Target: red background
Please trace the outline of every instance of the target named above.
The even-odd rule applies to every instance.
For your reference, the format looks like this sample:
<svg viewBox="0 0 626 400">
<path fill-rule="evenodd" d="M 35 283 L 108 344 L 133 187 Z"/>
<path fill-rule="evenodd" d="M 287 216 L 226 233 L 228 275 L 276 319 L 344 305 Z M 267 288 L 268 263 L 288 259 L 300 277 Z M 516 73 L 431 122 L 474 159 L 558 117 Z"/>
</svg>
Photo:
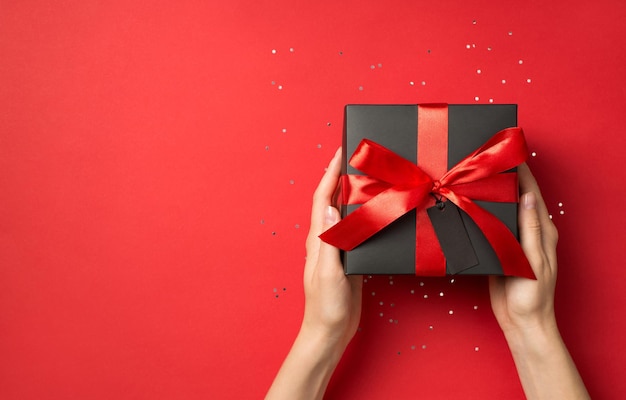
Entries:
<svg viewBox="0 0 626 400">
<path fill-rule="evenodd" d="M 301 279 L 311 194 L 341 139 L 343 105 L 347 103 L 516 103 L 533 156 L 530 161 L 560 232 L 557 314 L 561 332 L 594 398 L 623 398 L 626 392 L 623 376 L 626 284 L 623 275 L 624 210 L 623 131 L 626 13 L 621 1 L 580 2 L 564 1 L 345 1 L 337 2 L 259 1 L 80 1 L 46 2 L 0 1 L 0 399 L 260 398 L 265 393 L 297 333 L 303 308 Z M 361 327 L 329 387 L 327 398 L 519 399 L 523 396 L 509 351 L 490 310 L 485 278 L 430 279 L 380 276 L 367 279 Z"/>
</svg>

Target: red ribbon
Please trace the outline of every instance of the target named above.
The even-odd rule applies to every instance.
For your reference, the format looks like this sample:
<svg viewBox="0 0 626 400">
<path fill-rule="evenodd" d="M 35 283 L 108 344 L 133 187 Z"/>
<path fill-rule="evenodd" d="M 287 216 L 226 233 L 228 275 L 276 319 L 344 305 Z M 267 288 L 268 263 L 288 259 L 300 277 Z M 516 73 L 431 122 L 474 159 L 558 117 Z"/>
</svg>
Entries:
<svg viewBox="0 0 626 400">
<path fill-rule="evenodd" d="M 350 159 L 350 165 L 368 175 L 342 175 L 342 204 L 364 204 L 319 236 L 322 240 L 343 250 L 350 251 L 412 209 L 418 209 L 418 219 L 416 239 L 416 274 L 424 276 L 445 276 L 445 261 L 432 227 L 420 214 L 432 201 L 432 194 L 446 198 L 468 214 L 481 230 L 499 259 L 504 275 L 518 276 L 535 279 L 534 274 L 515 236 L 498 218 L 476 204 L 471 200 L 480 200 L 496 202 L 518 202 L 517 173 L 503 173 L 525 161 L 527 154 L 526 144 L 521 127 L 503 129 L 482 146 L 436 180 L 419 167 L 384 147 L 368 139 L 363 139 Z"/>
</svg>

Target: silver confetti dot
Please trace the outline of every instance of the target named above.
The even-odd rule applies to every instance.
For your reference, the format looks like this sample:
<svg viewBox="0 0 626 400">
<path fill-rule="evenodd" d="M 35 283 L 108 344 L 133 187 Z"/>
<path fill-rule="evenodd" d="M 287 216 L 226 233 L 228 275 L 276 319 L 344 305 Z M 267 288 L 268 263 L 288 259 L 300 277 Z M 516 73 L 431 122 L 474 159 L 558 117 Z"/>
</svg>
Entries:
<svg viewBox="0 0 626 400">
<path fill-rule="evenodd" d="M 368 278 L 371 279 L 372 279 L 372 275 L 369 275 Z"/>
<path fill-rule="evenodd" d="M 476 22 L 478 21 L 474 20 L 472 21 L 473 25 L 476 25 L 478 23 Z"/>
<path fill-rule="evenodd" d="M 389 322 L 392 323 L 395 321 L 393 319 L 389 319 Z"/>
<path fill-rule="evenodd" d="M 382 64 L 380 62 L 378 65 L 379 68 L 382 68 Z"/>
<path fill-rule="evenodd" d="M 479 97 L 477 95 L 474 99 L 475 101 L 479 101 Z"/>
<path fill-rule="evenodd" d="M 366 279 L 364 279 L 363 282 L 366 283 L 369 281 Z"/>
<path fill-rule="evenodd" d="M 414 82 L 412 81 L 411 81 L 408 83 L 412 86 L 414 86 Z"/>
<path fill-rule="evenodd" d="M 284 127 L 282 130 L 283 133 L 286 133 L 287 131 L 286 127 L 285 129 Z"/>
<path fill-rule="evenodd" d="M 553 217 L 550 213 L 549 218 L 549 219 L 553 219 Z"/>
<path fill-rule="evenodd" d="M 410 293 L 413 294 L 416 292 L 414 290 L 410 290 Z"/>
<path fill-rule="evenodd" d="M 508 33 L 509 36 L 512 36 L 513 34 L 512 30 L 511 32 L 510 30 Z"/>
<path fill-rule="evenodd" d="M 470 44 L 466 44 L 466 49 L 470 49 L 471 47 L 471 45 Z"/>
<path fill-rule="evenodd" d="M 531 155 L 532 157 L 536 157 L 537 155 L 537 153 L 536 152 L 532 152 Z"/>
<path fill-rule="evenodd" d="M 558 204 L 559 207 L 562 207 L 563 205 L 562 201 L 561 203 L 560 201 Z"/>
<path fill-rule="evenodd" d="M 477 304 L 476 306 L 475 304 L 473 307 L 474 310 L 477 310 L 478 308 Z"/>
<path fill-rule="evenodd" d="M 273 292 L 277 292 L 277 288 L 273 288 Z"/>
<path fill-rule="evenodd" d="M 274 85 L 277 83 L 275 81 L 271 81 L 271 84 Z"/>
<path fill-rule="evenodd" d="M 415 350 L 416 346 L 414 345 L 412 345 L 411 348 L 411 350 Z"/>
<path fill-rule="evenodd" d="M 295 228 L 298 229 L 300 228 L 300 225 L 299 224 L 295 224 Z"/>
<path fill-rule="evenodd" d="M 382 306 L 384 303 L 385 302 L 380 301 L 379 304 L 380 305 Z"/>
<path fill-rule="evenodd" d="M 327 126 L 331 127 L 329 126 L 331 126 L 331 122 L 327 122 Z"/>
<path fill-rule="evenodd" d="M 277 52 L 277 50 L 276 49 L 272 49 L 271 52 L 272 54 L 276 54 Z"/>
<path fill-rule="evenodd" d="M 450 281 L 451 284 L 455 282 L 455 280 L 453 277 Z"/>
<path fill-rule="evenodd" d="M 429 330 L 433 330 L 434 328 L 431 324 L 429 327 Z"/>
<path fill-rule="evenodd" d="M 265 222 L 264 219 L 261 219 L 260 222 L 262 224 L 266 223 Z"/>
<path fill-rule="evenodd" d="M 295 182 L 294 180 L 290 180 L 289 182 L 292 186 Z"/>
<path fill-rule="evenodd" d="M 322 147 L 322 145 L 321 144 L 317 144 L 317 146 L 316 146 L 318 149 Z"/>
<path fill-rule="evenodd" d="M 481 69 L 477 69 L 476 73 L 477 71 L 477 74 L 481 74 L 482 70 L 481 72 Z"/>
<path fill-rule="evenodd" d="M 390 307 L 394 307 L 395 305 L 396 304 L 392 303 L 391 302 Z"/>
<path fill-rule="evenodd" d="M 265 147 L 266 152 L 267 150 L 268 152 L 270 148 L 267 144 Z"/>
<path fill-rule="evenodd" d="M 421 347 L 422 349 L 426 349 L 427 347 L 424 343 Z"/>
<path fill-rule="evenodd" d="M 564 209 L 563 211 L 562 209 L 559 213 L 560 215 L 564 215 L 565 213 Z"/>
<path fill-rule="evenodd" d="M 521 58 L 518 62 L 520 65 L 523 64 L 523 60 Z"/>
<path fill-rule="evenodd" d="M 489 100 L 489 103 L 493 103 L 494 101 L 491 97 Z"/>
<path fill-rule="evenodd" d="M 426 81 L 422 81 L 421 84 L 423 86 L 427 85 L 426 84 Z"/>
<path fill-rule="evenodd" d="M 294 48 L 292 47 L 288 50 L 293 53 L 294 52 Z"/>
<path fill-rule="evenodd" d="M 527 83 L 531 83 L 531 79 L 529 77 L 526 81 Z"/>
<path fill-rule="evenodd" d="M 383 317 L 384 314 L 382 312 L 378 314 L 380 315 L 378 316 Z"/>
<path fill-rule="evenodd" d="M 448 314 L 449 312 L 449 315 L 453 315 L 454 314 L 453 310 L 449 310 Z"/>
<path fill-rule="evenodd" d="M 359 86 L 358 90 L 361 91 L 363 91 L 364 87 L 363 89 L 363 86 Z"/>
<path fill-rule="evenodd" d="M 474 351 L 478 352 L 479 351 L 479 347 L 477 345 L 474 349 Z"/>
<path fill-rule="evenodd" d="M 424 282 L 422 281 L 418 284 L 422 287 L 424 286 Z"/>
<path fill-rule="evenodd" d="M 504 79 L 502 79 L 501 83 L 504 84 L 506 84 L 506 80 Z"/>
<path fill-rule="evenodd" d="M 492 51 L 492 47 L 487 47 L 488 52 L 489 51 Z"/>
<path fill-rule="evenodd" d="M 374 296 L 375 296 L 375 292 L 372 292 L 371 295 Z"/>
<path fill-rule="evenodd" d="M 281 86 L 280 84 L 278 87 L 279 90 L 282 90 L 283 88 L 282 84 Z"/>
<path fill-rule="evenodd" d="M 393 281 L 389 281 L 389 284 L 392 285 L 395 283 Z"/>
<path fill-rule="evenodd" d="M 423 299 L 427 299 L 429 297 L 426 293 L 423 297 L 425 298 Z"/>
<path fill-rule="evenodd" d="M 376 68 L 375 65 L 372 64 L 370 67 L 372 70 Z"/>
<path fill-rule="evenodd" d="M 442 293 L 441 291 L 439 294 L 440 297 L 443 297 L 444 295 L 443 291 Z"/>
<path fill-rule="evenodd" d="M 276 235 L 276 232 L 274 231 L 270 233 L 274 236 Z"/>
</svg>

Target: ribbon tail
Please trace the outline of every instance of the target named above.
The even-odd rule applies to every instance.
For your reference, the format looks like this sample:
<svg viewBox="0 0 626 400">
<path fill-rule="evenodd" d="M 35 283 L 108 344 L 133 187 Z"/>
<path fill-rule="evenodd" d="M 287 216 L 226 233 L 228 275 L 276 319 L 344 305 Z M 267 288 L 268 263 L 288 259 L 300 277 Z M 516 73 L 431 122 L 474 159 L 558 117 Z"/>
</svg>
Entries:
<svg viewBox="0 0 626 400">
<path fill-rule="evenodd" d="M 499 219 L 464 196 L 460 196 L 450 191 L 446 191 L 445 196 L 451 201 L 468 214 L 481 230 L 490 244 L 499 259 L 504 275 L 523 277 L 531 279 L 537 279 L 518 241 L 512 233 Z"/>
<path fill-rule="evenodd" d="M 432 182 L 427 182 L 413 188 L 392 187 L 384 191 L 364 204 L 339 222 L 324 232 L 319 236 L 321 240 L 345 251 L 350 251 L 405 214 L 419 205 L 428 195 Z"/>
</svg>

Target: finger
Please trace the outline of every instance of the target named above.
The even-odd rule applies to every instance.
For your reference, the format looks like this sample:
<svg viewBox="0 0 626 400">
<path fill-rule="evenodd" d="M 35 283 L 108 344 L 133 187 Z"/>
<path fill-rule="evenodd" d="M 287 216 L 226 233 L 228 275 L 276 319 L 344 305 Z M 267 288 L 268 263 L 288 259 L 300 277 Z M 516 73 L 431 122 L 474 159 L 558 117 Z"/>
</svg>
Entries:
<svg viewBox="0 0 626 400">
<path fill-rule="evenodd" d="M 527 164 L 523 163 L 518 168 L 518 174 L 521 193 L 533 192 L 536 197 L 536 208 L 541 224 L 543 242 L 545 249 L 554 249 L 556 246 L 558 238 L 558 233 L 550 217 L 537 182 Z"/>
<path fill-rule="evenodd" d="M 526 163 L 522 163 L 522 164 L 518 166 L 518 174 L 520 189 L 521 193 L 533 192 L 536 196 L 537 204 L 536 208 L 541 222 L 545 222 L 549 221 L 549 215 L 546 207 L 539 187 L 537 182 L 530 169 Z"/>
<path fill-rule="evenodd" d="M 327 206 L 331 205 L 332 201 L 332 197 L 336 189 L 340 175 L 341 165 L 341 146 L 336 152 L 329 164 L 326 171 L 314 193 L 311 216 L 311 225 L 309 233 L 312 236 L 317 237 L 323 232 L 324 216 L 325 210 Z"/>
<path fill-rule="evenodd" d="M 322 268 L 336 268 L 337 265 L 341 265 L 340 252 L 338 248 L 321 241 L 317 265 Z M 324 211 L 324 218 L 322 226 L 324 230 L 328 229 L 337 223 L 340 219 L 339 211 L 334 207 L 327 205 Z"/>
<path fill-rule="evenodd" d="M 542 226 L 537 208 L 538 201 L 537 196 L 534 192 L 527 192 L 522 195 L 521 202 L 518 215 L 520 231 L 520 240 L 521 246 L 537 278 L 542 277 L 542 272 L 545 265 L 545 257 L 542 240 Z"/>
</svg>

